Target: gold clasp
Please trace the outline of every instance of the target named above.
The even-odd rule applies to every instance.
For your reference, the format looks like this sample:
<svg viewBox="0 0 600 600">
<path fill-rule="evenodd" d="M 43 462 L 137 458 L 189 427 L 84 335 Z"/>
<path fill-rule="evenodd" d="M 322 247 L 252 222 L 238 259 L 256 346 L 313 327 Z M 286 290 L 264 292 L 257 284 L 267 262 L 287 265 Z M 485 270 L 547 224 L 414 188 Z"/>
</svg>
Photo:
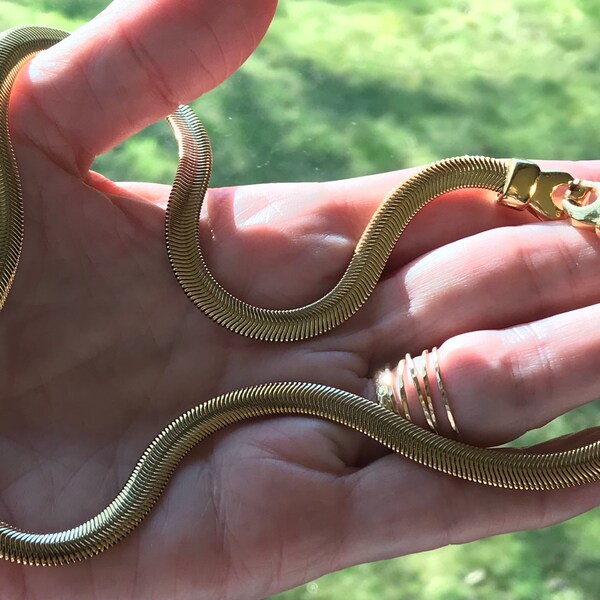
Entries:
<svg viewBox="0 0 600 600">
<path fill-rule="evenodd" d="M 599 237 L 600 235 L 600 183 L 585 180 L 575 179 L 569 184 L 566 194 L 563 199 L 563 207 L 566 215 L 574 226 L 587 229 L 594 229 Z"/>
<path fill-rule="evenodd" d="M 567 215 L 560 202 L 560 198 L 555 200 L 558 186 L 568 186 L 574 179 L 570 174 L 562 172 L 545 172 L 535 163 L 514 159 L 510 165 L 506 183 L 502 194 L 499 200 L 501 204 L 520 210 L 527 209 L 540 219 L 544 220 L 567 219 Z"/>
<path fill-rule="evenodd" d="M 600 183 L 573 178 L 569 173 L 544 171 L 535 163 L 514 159 L 510 164 L 506 182 L 499 203 L 520 210 L 527 209 L 541 220 L 569 219 L 574 226 L 594 230 L 600 237 Z"/>
</svg>

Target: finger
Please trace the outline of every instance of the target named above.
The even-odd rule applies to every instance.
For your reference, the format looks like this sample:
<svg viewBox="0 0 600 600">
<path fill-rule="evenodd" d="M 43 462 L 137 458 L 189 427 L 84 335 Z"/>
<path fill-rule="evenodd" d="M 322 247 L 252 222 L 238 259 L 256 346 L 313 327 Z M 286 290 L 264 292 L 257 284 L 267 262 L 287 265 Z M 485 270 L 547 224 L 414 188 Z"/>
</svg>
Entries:
<svg viewBox="0 0 600 600">
<path fill-rule="evenodd" d="M 408 175 L 408 170 L 348 180 L 320 183 L 268 184 L 210 190 L 203 212 L 203 248 L 216 277 L 231 291 L 248 301 L 274 308 L 287 308 L 315 300 L 333 287 L 348 264 L 356 244 L 375 208 L 391 187 Z M 404 346 L 411 343 L 411 332 L 430 333 L 431 344 L 423 339 L 409 347 L 413 352 L 462 331 L 453 327 L 460 323 L 455 311 L 467 307 L 463 312 L 473 320 L 482 312 L 504 318 L 503 311 L 487 310 L 487 304 L 476 301 L 475 310 L 458 293 L 454 297 L 456 307 L 450 310 L 448 304 L 442 313 L 432 302 L 438 298 L 432 291 L 435 287 L 447 294 L 463 261 L 449 259 L 430 274 L 411 268 L 410 273 L 419 281 L 430 279 L 433 287 L 416 286 L 413 291 L 427 300 L 430 311 L 421 310 L 423 318 L 400 324 L 402 336 L 390 337 L 387 332 L 397 330 L 397 318 L 403 319 L 408 309 L 399 299 L 404 296 L 403 281 L 397 278 L 382 282 L 374 295 L 385 300 L 370 302 L 371 307 L 381 305 L 381 310 L 371 311 L 372 327 L 366 333 L 377 342 L 382 361 L 390 359 L 389 340 Z M 480 198 L 458 197 L 458 193 L 435 201 L 415 218 L 424 222 L 410 224 L 390 258 L 390 270 L 440 244 L 497 226 L 514 224 L 530 218 L 518 212 L 506 209 Z M 509 272 L 494 246 L 488 248 L 482 240 L 483 250 L 464 251 L 475 258 L 485 256 L 479 269 L 466 269 L 469 276 L 488 274 L 482 285 L 487 299 L 493 301 L 495 297 L 488 293 L 488 286 L 503 287 L 491 268 L 497 263 L 501 274 L 508 277 Z M 120 196 L 143 197 L 164 209 L 167 202 L 169 187 L 152 184 L 121 183 L 110 191 Z M 254 257 L 243 273 L 232 273 L 231 265 L 248 256 Z M 524 287 L 530 292 L 533 280 L 519 262 L 515 269 L 521 272 Z M 304 274 L 301 279 L 282 278 L 282 273 L 287 274 L 292 263 Z M 541 247 L 535 249 L 540 258 L 555 260 L 557 253 Z M 433 315 L 436 324 L 446 324 L 450 329 L 441 332 L 429 326 L 428 318 Z M 593 167 L 583 163 L 578 169 L 567 167 L 582 174 Z M 459 272 L 460 287 L 456 290 L 465 292 L 465 283 Z M 354 322 L 363 330 L 365 321 L 362 317 Z M 504 326 L 508 324 L 500 320 L 488 326 Z M 468 293 L 465 299 L 477 298 L 476 293 Z M 464 218 L 454 218 L 462 209 Z M 596 274 L 592 256 L 591 273 Z M 278 252 L 271 249 L 276 241 Z"/>
<path fill-rule="evenodd" d="M 210 190 L 203 210 L 202 245 L 209 264 L 218 280 L 233 293 L 250 302 L 274 308 L 288 308 L 313 301 L 331 289 L 339 279 L 352 255 L 357 242 L 373 212 L 390 189 L 407 176 L 410 171 L 400 171 L 355 179 L 321 183 L 270 184 L 214 189 Z M 423 222 L 411 223 L 390 258 L 390 272 L 398 265 L 452 239 L 497 226 L 529 221 L 529 217 L 480 198 L 469 197 L 470 191 L 465 191 L 436 200 L 416 217 Z M 99 187 L 103 191 L 110 191 L 119 196 L 142 197 L 161 207 L 166 208 L 169 187 L 151 184 L 121 183 L 115 188 Z M 373 318 L 381 326 L 371 337 L 387 339 L 388 321 L 376 313 Z M 395 295 L 391 295 L 393 306 L 384 305 L 383 311 L 385 318 L 400 314 Z M 241 273 L 232 271 L 230 266 L 249 256 L 254 258 Z M 287 278 L 292 263 L 303 278 Z M 462 210 L 465 218 L 450 218 Z M 592 167 L 581 164 L 580 173 Z M 357 323 L 364 328 L 362 317 Z"/>
<path fill-rule="evenodd" d="M 239 0 L 232 2 L 214 2 L 210 0 L 157 0 L 153 2 L 124 0 L 115 0 L 106 10 L 61 43 L 34 58 L 19 79 L 15 107 L 20 103 L 16 120 L 27 129 L 28 138 L 50 153 L 60 152 L 61 161 L 79 172 L 87 171 L 93 158 L 147 125 L 171 113 L 179 104 L 189 102 L 218 85 L 244 62 L 262 38 L 274 14 L 277 0 Z"/>
<path fill-rule="evenodd" d="M 464 481 L 432 471 L 395 455 L 388 455 L 347 478 L 349 497 L 344 513 L 344 529 L 345 551 L 338 567 L 436 548 L 450 544 L 464 543 L 502 533 L 545 527 L 565 520 L 598 506 L 600 499 L 600 482 L 563 490 L 540 492 L 528 492 L 499 489 Z M 600 433 L 596 431 L 542 446 L 540 451 L 557 451 L 581 445 L 598 439 Z"/>
<path fill-rule="evenodd" d="M 390 191 L 419 169 L 413 168 L 329 182 L 283 183 L 259 184 L 210 190 L 206 203 L 211 203 L 210 227 L 215 233 L 230 232 L 258 225 L 280 225 L 293 229 L 295 218 L 311 213 L 319 218 L 319 224 L 322 230 L 347 237 L 351 243 L 356 244 L 372 215 Z M 430 226 L 430 232 L 425 236 L 419 220 L 424 216 L 419 213 L 402 236 L 389 262 L 388 271 L 411 261 L 435 248 L 492 228 L 536 222 L 529 214 L 498 207 L 495 198 L 483 198 L 481 190 L 461 190 L 445 195 L 424 208 L 428 221 L 441 226 Z M 141 182 L 117 182 L 114 193 L 125 191 L 166 208 L 171 185 Z M 600 161 L 548 163 L 545 169 L 568 169 L 582 178 L 600 177 Z M 468 219 L 450 217 L 458 217 L 470 211 Z M 103 180 L 101 175 L 92 173 Z"/>
<path fill-rule="evenodd" d="M 438 352 L 440 369 L 454 417 L 464 441 L 478 445 L 490 446 L 507 442 L 531 430 L 542 426 L 568 411 L 600 397 L 600 379 L 598 375 L 598 356 L 600 352 L 600 332 L 596 326 L 600 317 L 600 303 L 592 306 L 500 331 L 476 331 L 458 336 L 443 344 Z M 445 436 L 452 434 L 431 360 L 428 360 L 428 371 L 435 411 L 440 429 Z M 419 425 L 426 426 L 416 388 L 406 376 L 410 415 Z M 417 370 L 423 363 L 417 358 Z"/>
<path fill-rule="evenodd" d="M 207 223 L 215 238 L 223 241 L 217 255 L 227 255 L 226 265 L 242 256 L 255 256 L 257 245 L 274 232 L 280 240 L 283 232 L 297 256 L 302 256 L 304 273 L 314 275 L 314 281 L 304 282 L 303 291 L 293 289 L 279 296 L 281 301 L 275 308 L 286 308 L 315 300 L 331 289 L 346 268 L 358 241 L 373 213 L 390 190 L 411 173 L 407 170 L 349 180 L 323 183 L 269 184 L 216 190 L 208 202 Z M 387 274 L 438 246 L 493 228 L 536 221 L 530 215 L 499 206 L 494 199 L 474 190 L 462 190 L 437 199 L 420 211 L 402 235 L 388 262 Z M 280 292 L 282 272 L 288 273 L 289 257 L 284 261 L 271 252 L 272 262 L 264 273 L 251 273 L 252 279 L 271 302 L 273 293 Z M 586 177 L 596 167 L 600 173 L 600 163 L 566 164 L 553 163 L 552 168 L 567 168 Z M 240 290 L 248 289 L 249 283 L 238 282 Z"/>
<path fill-rule="evenodd" d="M 481 190 L 459 190 L 440 197 L 424 207 L 414 218 L 403 233 L 386 267 L 388 273 L 398 268 L 436 248 L 490 229 L 529 223 L 536 223 L 537 219 L 527 212 L 516 211 L 498 204 L 496 196 Z M 595 181 L 600 179 L 600 161 L 556 161 L 534 160 L 544 170 L 566 172 L 576 177 Z"/>
<path fill-rule="evenodd" d="M 563 223 L 539 223 L 520 227 L 497 229 L 460 240 L 434 251 L 406 267 L 378 285 L 369 306 L 365 308 L 365 317 L 371 325 L 363 333 L 370 338 L 374 365 L 401 357 L 406 352 L 418 353 L 460 333 L 483 329 L 498 329 L 600 302 L 600 241 L 594 236 Z"/>
</svg>

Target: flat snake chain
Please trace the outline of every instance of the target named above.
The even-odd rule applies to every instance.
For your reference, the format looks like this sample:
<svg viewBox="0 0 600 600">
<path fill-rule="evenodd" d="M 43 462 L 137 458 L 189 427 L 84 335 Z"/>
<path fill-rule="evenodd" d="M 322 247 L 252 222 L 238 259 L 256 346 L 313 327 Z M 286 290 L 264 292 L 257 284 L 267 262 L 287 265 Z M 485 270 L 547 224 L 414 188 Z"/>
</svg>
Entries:
<svg viewBox="0 0 600 600">
<path fill-rule="evenodd" d="M 178 464 L 190 449 L 217 430 L 246 419 L 287 414 L 318 416 L 345 425 L 365 434 L 406 457 L 447 474 L 477 482 L 507 488 L 533 490 L 560 488 L 600 480 L 600 441 L 563 452 L 540 454 L 473 447 L 426 431 L 377 404 L 342 390 L 310 383 L 267 383 L 227 393 L 196 406 L 169 424 L 148 446 L 119 494 L 103 511 L 83 524 L 62 532 L 40 534 L 27 532 L 0 522 L 0 555 L 8 560 L 35 565 L 57 565 L 82 560 L 102 552 L 132 531 L 151 510 Z M 329 293 L 310 305 L 290 310 L 270 310 L 252 306 L 232 296 L 211 276 L 200 251 L 197 222 L 210 175 L 212 160 L 210 142 L 201 124 L 187 107 L 180 107 L 169 119 L 180 145 L 180 160 L 166 216 L 166 236 L 169 258 L 180 285 L 193 302 L 208 316 L 234 332 L 262 340 L 293 341 L 319 335 L 339 325 L 357 311 L 373 291 L 393 247 L 411 218 L 430 200 L 450 190 L 462 188 L 484 188 L 500 194 L 507 178 L 508 161 L 477 157 L 462 157 L 437 162 L 407 180 L 389 194 L 366 228 L 343 277 Z M 23 241 L 23 203 L 19 175 L 8 129 L 8 106 L 11 87 L 19 69 L 32 55 L 62 40 L 68 33 L 45 27 L 19 27 L 3 33 L 0 40 L 0 302 L 3 306 L 15 275 Z"/>
</svg>

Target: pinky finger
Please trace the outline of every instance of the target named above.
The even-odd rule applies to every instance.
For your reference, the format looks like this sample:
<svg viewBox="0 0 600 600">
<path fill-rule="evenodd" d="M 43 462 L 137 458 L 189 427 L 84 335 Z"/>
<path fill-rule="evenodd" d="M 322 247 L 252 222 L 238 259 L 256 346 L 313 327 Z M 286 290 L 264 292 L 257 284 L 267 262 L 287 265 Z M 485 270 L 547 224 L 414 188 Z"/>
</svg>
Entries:
<svg viewBox="0 0 600 600">
<path fill-rule="evenodd" d="M 469 482 L 448 476 L 407 461 L 396 455 L 387 455 L 348 477 L 349 496 L 344 525 L 344 538 L 347 542 L 343 566 L 437 548 L 450 544 L 460 544 L 499 534 L 545 527 L 564 521 L 598 506 L 600 502 L 600 482 L 568 489 L 539 492 L 530 492 L 501 489 Z M 549 452 L 565 450 L 592 442 L 600 438 L 599 428 L 530 448 L 530 452 Z"/>
</svg>

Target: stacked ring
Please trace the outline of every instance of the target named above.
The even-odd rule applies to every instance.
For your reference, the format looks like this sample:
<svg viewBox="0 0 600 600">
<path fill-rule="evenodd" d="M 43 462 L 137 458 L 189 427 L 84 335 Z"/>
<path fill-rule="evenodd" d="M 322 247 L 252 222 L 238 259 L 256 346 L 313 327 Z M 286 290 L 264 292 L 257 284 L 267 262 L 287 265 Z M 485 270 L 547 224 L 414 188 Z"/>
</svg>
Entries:
<svg viewBox="0 0 600 600">
<path fill-rule="evenodd" d="M 440 434 L 438 420 L 435 411 L 429 373 L 429 364 L 431 360 L 438 390 L 443 401 L 446 414 L 451 429 L 460 437 L 459 430 L 450 406 L 448 395 L 442 378 L 437 349 L 435 346 L 431 351 L 424 350 L 421 355 L 421 366 L 419 372 L 411 355 L 407 353 L 403 359 L 399 361 L 394 374 L 388 366 L 376 372 L 374 378 L 378 403 L 406 419 L 412 422 L 409 406 L 407 388 L 407 381 L 412 382 L 428 427 L 434 432 Z"/>
</svg>

